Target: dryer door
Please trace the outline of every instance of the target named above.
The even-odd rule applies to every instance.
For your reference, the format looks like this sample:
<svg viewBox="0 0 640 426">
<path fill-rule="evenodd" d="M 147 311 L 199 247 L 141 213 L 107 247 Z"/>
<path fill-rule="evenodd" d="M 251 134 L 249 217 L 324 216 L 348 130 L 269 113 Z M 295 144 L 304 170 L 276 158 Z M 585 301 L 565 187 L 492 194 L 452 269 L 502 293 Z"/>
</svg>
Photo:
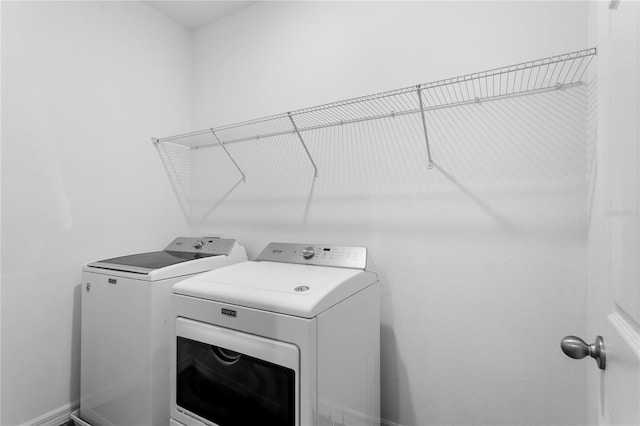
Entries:
<svg viewBox="0 0 640 426">
<path fill-rule="evenodd" d="M 298 426 L 299 387 L 298 382 L 300 358 L 298 346 L 178 317 L 176 324 L 176 339 L 175 394 L 173 401 L 181 418 L 175 419 L 187 424 L 195 424 L 194 419 L 209 425 L 226 426 L 240 426 L 265 424 L 287 426 Z"/>
</svg>

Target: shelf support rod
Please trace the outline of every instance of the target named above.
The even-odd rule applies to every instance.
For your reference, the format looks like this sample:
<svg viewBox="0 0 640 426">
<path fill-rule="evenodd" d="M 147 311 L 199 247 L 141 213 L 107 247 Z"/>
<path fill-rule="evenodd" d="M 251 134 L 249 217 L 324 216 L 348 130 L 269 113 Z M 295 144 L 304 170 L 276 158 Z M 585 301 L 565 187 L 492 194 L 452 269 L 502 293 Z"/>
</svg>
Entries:
<svg viewBox="0 0 640 426">
<path fill-rule="evenodd" d="M 212 127 L 210 130 L 213 135 L 221 147 L 222 147 L 226 154 L 242 176 L 242 182 L 246 184 L 246 176 L 228 151 L 223 142 L 219 138 L 213 129 Z"/>
<path fill-rule="evenodd" d="M 423 102 L 421 94 L 421 85 L 417 85 L 416 88 L 419 102 L 420 110 L 420 114 L 422 122 L 426 145 L 428 160 L 428 168 L 431 169 L 433 168 L 433 163 L 430 148 L 428 136 L 425 116 Z"/>
<path fill-rule="evenodd" d="M 287 114 L 293 126 L 294 130 L 298 137 L 311 163 L 314 169 L 314 177 L 317 178 L 318 176 L 318 170 L 316 165 L 305 143 L 295 122 L 291 113 L 287 111 Z"/>
</svg>

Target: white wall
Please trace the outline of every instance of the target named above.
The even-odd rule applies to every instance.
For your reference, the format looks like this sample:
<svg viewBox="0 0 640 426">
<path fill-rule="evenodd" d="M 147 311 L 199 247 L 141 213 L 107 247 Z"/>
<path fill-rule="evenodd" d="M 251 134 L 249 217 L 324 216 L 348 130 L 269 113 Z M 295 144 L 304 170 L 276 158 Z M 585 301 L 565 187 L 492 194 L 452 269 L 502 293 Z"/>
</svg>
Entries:
<svg viewBox="0 0 640 426">
<path fill-rule="evenodd" d="M 359 124 L 310 133 L 306 139 L 321 176 L 314 181 L 312 168 L 295 138 L 228 145 L 247 175 L 247 184 L 238 183 L 239 176 L 220 149 L 197 151 L 192 163 L 191 228 L 196 232 L 213 232 L 240 239 L 253 258 L 268 241 L 316 242 L 367 246 L 370 250 L 370 269 L 378 273 L 383 285 L 382 326 L 382 413 L 386 424 L 412 425 L 487 424 L 583 424 L 587 421 L 584 365 L 569 361 L 558 348 L 562 336 L 585 332 L 587 148 L 586 141 L 587 89 L 579 88 L 429 113 L 428 118 L 434 157 L 440 168 L 428 172 L 417 117 Z M 262 2 L 194 34 L 193 126 L 204 128 L 562 53 L 587 47 L 587 12 L 585 2 L 408 3 Z"/>
<path fill-rule="evenodd" d="M 82 264 L 122 253 L 124 249 L 134 252 L 158 249 L 186 230 L 186 223 L 150 136 L 181 131 L 190 126 L 191 34 L 141 2 L 2 2 L 2 340 L 2 416 L 0 423 L 4 426 L 20 424 L 76 404 L 79 397 L 80 290 Z"/>
</svg>

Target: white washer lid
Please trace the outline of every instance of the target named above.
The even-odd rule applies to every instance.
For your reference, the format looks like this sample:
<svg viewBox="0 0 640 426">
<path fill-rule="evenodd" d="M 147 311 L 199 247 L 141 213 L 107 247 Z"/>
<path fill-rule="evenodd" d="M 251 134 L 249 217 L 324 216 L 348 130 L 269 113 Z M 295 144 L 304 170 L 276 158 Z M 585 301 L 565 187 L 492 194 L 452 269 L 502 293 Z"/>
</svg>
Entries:
<svg viewBox="0 0 640 426">
<path fill-rule="evenodd" d="M 178 283 L 173 288 L 174 294 L 189 296 L 307 318 L 312 318 L 334 305 L 378 281 L 376 273 L 353 269 L 262 261 L 247 261 L 201 274 Z"/>
<path fill-rule="evenodd" d="M 195 274 L 247 260 L 245 248 L 232 239 L 177 237 L 164 251 L 135 254 L 89 263 L 83 267 L 83 271 L 107 275 L 131 278 L 143 281 L 157 281 Z"/>
</svg>

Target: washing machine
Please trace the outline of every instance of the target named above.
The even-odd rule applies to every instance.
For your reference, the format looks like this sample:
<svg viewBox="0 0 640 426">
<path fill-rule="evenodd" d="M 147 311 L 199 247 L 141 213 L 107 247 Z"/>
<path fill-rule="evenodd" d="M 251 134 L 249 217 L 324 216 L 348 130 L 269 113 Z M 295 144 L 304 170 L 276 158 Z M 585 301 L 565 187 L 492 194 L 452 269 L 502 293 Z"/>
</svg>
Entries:
<svg viewBox="0 0 640 426">
<path fill-rule="evenodd" d="M 79 425 L 108 426 L 166 426 L 169 422 L 169 385 L 171 326 L 171 288 L 176 282 L 200 273 L 247 260 L 245 249 L 233 239 L 178 237 L 163 250 L 117 257 L 88 264 L 83 268 L 81 338 L 81 396 L 79 413 L 74 413 L 72 419 Z"/>
<path fill-rule="evenodd" d="M 353 425 L 380 425 L 380 336 L 379 283 L 376 273 L 366 271 L 367 249 L 360 247 L 283 243 L 270 243 L 256 259 L 205 273 L 182 281 L 173 287 L 172 305 L 174 326 L 171 353 L 171 426 L 228 426 L 265 425 L 284 426 Z"/>
</svg>

